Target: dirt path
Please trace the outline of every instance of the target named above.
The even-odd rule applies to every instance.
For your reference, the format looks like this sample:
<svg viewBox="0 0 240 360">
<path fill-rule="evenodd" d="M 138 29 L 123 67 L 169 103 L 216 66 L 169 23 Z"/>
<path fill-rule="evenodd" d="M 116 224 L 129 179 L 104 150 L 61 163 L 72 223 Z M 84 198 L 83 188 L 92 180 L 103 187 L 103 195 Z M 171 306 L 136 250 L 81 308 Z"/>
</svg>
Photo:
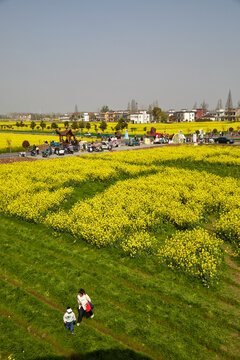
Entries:
<svg viewBox="0 0 240 360">
<path fill-rule="evenodd" d="M 88 327 L 91 327 L 95 329 L 95 331 L 99 332 L 104 335 L 109 336 L 118 342 L 122 345 L 136 352 L 140 352 L 151 357 L 156 360 L 162 360 L 164 359 L 159 357 L 154 353 L 153 353 L 151 349 L 147 348 L 141 344 L 131 341 L 127 336 L 121 335 L 118 336 L 109 329 L 103 326 L 102 324 L 92 321 L 91 324 L 85 322 L 84 325 Z M 15 287 L 19 287 L 32 296 L 36 298 L 47 305 L 56 310 L 60 310 L 63 314 L 66 310 L 61 306 L 54 303 L 48 300 L 38 293 L 37 293 L 26 287 L 20 282 L 12 279 L 11 276 L 5 273 L 6 274 L 0 274 L 0 277 L 5 281 Z M 69 354 L 66 356 L 69 357 Z"/>
<path fill-rule="evenodd" d="M 11 318 L 12 321 L 18 326 L 22 328 L 32 336 L 38 339 L 38 340 L 43 341 L 49 344 L 55 351 L 58 354 L 64 355 L 65 357 L 70 359 L 72 354 L 68 352 L 64 349 L 55 344 L 53 339 L 44 333 L 31 326 L 31 328 L 29 328 L 29 324 L 25 322 L 17 316 L 7 309 L 1 305 L 0 306 L 0 315 L 6 317 Z"/>
</svg>

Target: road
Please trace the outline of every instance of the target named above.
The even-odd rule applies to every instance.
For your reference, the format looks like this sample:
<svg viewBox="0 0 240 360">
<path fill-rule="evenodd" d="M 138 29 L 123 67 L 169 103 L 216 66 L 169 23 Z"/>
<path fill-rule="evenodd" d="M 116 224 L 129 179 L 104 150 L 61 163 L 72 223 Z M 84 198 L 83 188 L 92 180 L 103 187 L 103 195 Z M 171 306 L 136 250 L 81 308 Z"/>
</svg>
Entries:
<svg viewBox="0 0 240 360">
<path fill-rule="evenodd" d="M 124 144 L 122 144 L 118 147 L 113 149 L 112 152 L 119 151 L 129 151 L 134 150 L 147 149 L 166 146 L 169 147 L 176 146 L 180 146 L 183 144 L 143 144 L 139 146 L 128 146 Z M 40 159 L 51 159 L 55 158 L 64 157 L 79 156 L 83 155 L 100 154 L 97 152 L 80 151 L 78 152 L 74 152 L 74 154 L 66 154 L 62 156 L 61 156 L 54 154 L 48 157 L 42 157 L 42 153 L 40 151 L 40 154 L 33 157 L 30 155 L 30 151 L 26 153 L 26 158 L 39 160 Z M 9 159 L 19 157 L 19 152 L 15 153 L 6 153 L 0 154 L 0 159 Z M 240 145 L 240 141 L 236 141 L 235 143 L 230 145 L 226 144 L 207 144 L 205 145 L 212 146 L 238 146 Z M 194 144 L 190 143 L 187 143 L 188 146 Z M 103 151 L 106 152 L 110 152 L 108 151 Z M 198 145 L 201 146 L 203 145 Z"/>
</svg>

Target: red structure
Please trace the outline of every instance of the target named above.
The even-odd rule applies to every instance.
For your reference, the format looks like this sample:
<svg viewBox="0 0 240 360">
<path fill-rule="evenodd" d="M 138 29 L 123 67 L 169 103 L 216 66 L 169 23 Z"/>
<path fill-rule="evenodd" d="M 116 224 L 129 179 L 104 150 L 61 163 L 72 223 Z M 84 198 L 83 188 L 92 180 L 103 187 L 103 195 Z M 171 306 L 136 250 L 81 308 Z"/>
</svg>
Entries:
<svg viewBox="0 0 240 360">
<path fill-rule="evenodd" d="M 197 109 L 196 112 L 196 120 L 200 119 L 203 115 L 203 109 Z"/>
<path fill-rule="evenodd" d="M 72 138 L 74 139 L 72 140 L 76 140 L 76 135 L 78 131 L 79 130 L 75 131 L 74 131 L 70 128 L 67 129 L 62 131 L 61 131 L 58 129 L 56 129 L 56 132 L 59 136 L 59 141 L 60 143 L 64 141 L 63 137 L 65 136 L 66 138 L 65 142 L 70 143 Z"/>
</svg>

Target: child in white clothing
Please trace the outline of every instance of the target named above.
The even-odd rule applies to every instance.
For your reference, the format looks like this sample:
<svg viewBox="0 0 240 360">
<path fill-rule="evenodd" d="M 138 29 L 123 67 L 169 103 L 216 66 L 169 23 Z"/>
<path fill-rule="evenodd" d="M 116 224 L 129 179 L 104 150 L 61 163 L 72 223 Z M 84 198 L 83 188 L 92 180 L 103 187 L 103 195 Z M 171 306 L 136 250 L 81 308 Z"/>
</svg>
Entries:
<svg viewBox="0 0 240 360">
<path fill-rule="evenodd" d="M 70 307 L 67 307 L 67 310 L 63 317 L 63 319 L 66 329 L 70 331 L 73 335 L 74 330 L 74 326 L 73 325 L 74 321 L 76 321 L 76 319 L 75 315 Z"/>
</svg>

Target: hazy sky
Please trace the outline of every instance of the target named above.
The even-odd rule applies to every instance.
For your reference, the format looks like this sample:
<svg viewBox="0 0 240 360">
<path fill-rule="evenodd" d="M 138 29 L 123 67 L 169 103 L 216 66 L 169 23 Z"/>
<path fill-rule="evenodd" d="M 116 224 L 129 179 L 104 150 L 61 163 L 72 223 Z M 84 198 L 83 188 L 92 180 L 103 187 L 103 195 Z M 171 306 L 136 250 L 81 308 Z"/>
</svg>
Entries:
<svg viewBox="0 0 240 360">
<path fill-rule="evenodd" d="M 80 111 L 95 111 L 104 104 L 114 109 L 126 108 L 128 102 L 133 98 L 141 105 L 147 106 L 157 99 L 162 109 L 192 107 L 196 100 L 199 105 L 204 98 L 211 108 L 215 108 L 220 97 L 225 105 L 229 88 L 232 92 L 234 106 L 240 98 L 240 0 L 53 0 L 0 0 L 0 114 L 13 111 L 32 112 L 58 112 L 73 111 L 76 103 Z"/>
</svg>

